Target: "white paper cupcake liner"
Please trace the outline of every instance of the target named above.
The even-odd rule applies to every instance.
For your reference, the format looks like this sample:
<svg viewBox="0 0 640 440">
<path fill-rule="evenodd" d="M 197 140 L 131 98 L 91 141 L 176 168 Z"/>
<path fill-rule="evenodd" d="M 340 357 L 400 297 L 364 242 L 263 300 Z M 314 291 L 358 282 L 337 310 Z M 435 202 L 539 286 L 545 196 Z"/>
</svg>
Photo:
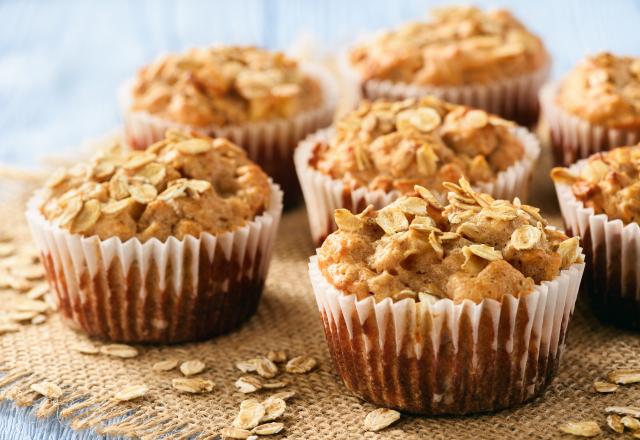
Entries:
<svg viewBox="0 0 640 440">
<path fill-rule="evenodd" d="M 143 243 L 136 238 L 123 241 L 116 237 L 101 241 L 98 236 L 86 237 L 71 233 L 47 221 L 38 209 L 42 195 L 36 194 L 28 204 L 26 215 L 35 243 L 38 248 L 62 316 L 74 327 L 94 336 L 114 341 L 135 342 L 177 342 L 203 339 L 232 330 L 251 316 L 256 310 L 268 269 L 274 241 L 282 210 L 282 191 L 272 182 L 269 209 L 238 230 L 217 235 L 203 233 L 200 237 L 188 236 L 181 240 L 171 237 L 163 242 L 153 238 Z"/>
<path fill-rule="evenodd" d="M 333 218 L 335 209 L 344 208 L 357 213 L 370 204 L 379 210 L 402 195 L 397 191 L 385 192 L 381 190 L 373 191 L 366 188 L 351 188 L 340 180 L 334 179 L 311 167 L 308 162 L 312 158 L 316 143 L 329 140 L 332 134 L 332 128 L 317 131 L 300 143 L 294 154 L 294 162 L 304 197 L 313 241 L 318 245 L 336 228 Z M 523 144 L 525 151 L 524 158 L 498 174 L 494 181 L 475 185 L 476 189 L 499 199 L 511 200 L 517 196 L 526 201 L 532 171 L 541 151 L 540 144 L 536 137 L 525 128 L 515 127 L 512 132 Z"/>
<path fill-rule="evenodd" d="M 601 151 L 606 151 L 615 147 L 631 145 L 640 142 L 640 129 L 634 130 L 627 130 L 611 128 L 605 126 L 593 124 L 583 119 L 577 117 L 561 109 L 556 103 L 556 99 L 559 83 L 549 83 L 543 87 L 540 93 L 540 100 L 542 111 L 542 116 L 548 127 L 556 164 L 567 166 L 579 160 Z"/>
<path fill-rule="evenodd" d="M 588 269 L 584 286 L 590 297 L 593 311 L 604 321 L 628 328 L 640 329 L 640 271 L 637 264 L 640 259 L 640 226 L 636 223 L 625 224 L 619 219 L 610 220 L 606 214 L 596 214 L 592 208 L 588 208 L 574 196 L 570 186 L 562 184 L 554 183 L 564 221 L 568 233 L 579 236 L 586 255 Z M 569 167 L 571 171 L 577 174 L 586 163 L 586 158 Z"/>
<path fill-rule="evenodd" d="M 489 298 L 477 304 L 468 300 L 458 304 L 448 299 L 441 299 L 431 304 L 407 299 L 395 303 L 389 298 L 376 304 L 372 296 L 360 301 L 353 295 L 346 295 L 325 280 L 314 255 L 309 264 L 311 281 L 323 323 L 327 342 L 335 367 L 349 391 L 374 404 L 419 414 L 460 414 L 495 410 L 520 404 L 538 395 L 550 384 L 556 373 L 564 347 L 567 328 L 573 312 L 585 263 L 575 264 L 554 279 L 536 286 L 533 292 L 520 298 L 508 295 L 500 302 Z"/>
<path fill-rule="evenodd" d="M 515 121 L 524 126 L 532 126 L 537 122 L 539 113 L 538 92 L 549 76 L 551 63 L 547 62 L 537 70 L 531 73 L 486 84 L 458 86 L 430 86 L 397 82 L 386 80 L 363 80 L 357 71 L 349 62 L 347 56 L 344 52 L 340 57 L 340 65 L 344 76 L 359 84 L 362 96 L 367 99 L 401 99 L 433 95 L 446 101 L 482 109 L 501 116 L 507 119 Z"/>
<path fill-rule="evenodd" d="M 132 79 L 126 82 L 120 87 L 118 95 L 124 121 L 124 138 L 133 148 L 142 149 L 163 138 L 167 129 L 174 128 L 190 131 L 196 131 L 211 137 L 223 137 L 243 147 L 247 152 L 250 159 L 260 165 L 284 190 L 287 205 L 294 202 L 299 194 L 299 189 L 292 161 L 293 152 L 298 142 L 309 134 L 331 124 L 337 106 L 338 96 L 335 80 L 330 72 L 318 65 L 307 63 L 301 65 L 301 69 L 319 82 L 323 91 L 323 104 L 317 108 L 298 114 L 291 118 L 257 122 L 231 126 L 222 126 L 195 127 L 177 123 L 151 115 L 147 112 L 130 112 Z"/>
</svg>

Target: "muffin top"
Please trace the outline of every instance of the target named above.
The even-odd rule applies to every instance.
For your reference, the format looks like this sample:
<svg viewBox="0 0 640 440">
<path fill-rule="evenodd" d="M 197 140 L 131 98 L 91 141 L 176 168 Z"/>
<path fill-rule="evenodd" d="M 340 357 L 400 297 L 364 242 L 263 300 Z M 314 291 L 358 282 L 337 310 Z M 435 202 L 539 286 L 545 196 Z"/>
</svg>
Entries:
<svg viewBox="0 0 640 440">
<path fill-rule="evenodd" d="M 580 171 L 575 173 L 566 168 L 560 167 L 554 168 L 551 172 L 551 177 L 555 182 L 569 185 L 575 197 L 583 203 L 585 207 L 593 209 L 596 214 L 605 214 L 611 219 L 620 219 L 626 224 L 633 222 L 640 223 L 640 144 L 633 146 L 620 147 L 610 151 L 596 154 L 587 159 L 585 165 Z"/>
<path fill-rule="evenodd" d="M 337 122 L 335 131 L 328 142 L 319 142 L 315 147 L 309 166 L 333 178 L 342 180 L 353 187 L 366 187 L 372 190 L 411 192 L 416 184 L 439 191 L 443 191 L 442 182 L 447 181 L 455 182 L 464 175 L 472 184 L 493 181 L 496 175 L 524 157 L 524 146 L 513 133 L 512 123 L 483 111 L 448 103 L 432 97 L 416 98 L 399 101 L 365 101 L 354 111 Z"/>
<path fill-rule="evenodd" d="M 559 106 L 575 116 L 595 124 L 604 125 L 615 128 L 628 128 L 640 126 L 640 58 L 615 56 L 609 53 L 599 53 L 584 60 L 571 72 L 567 76 L 562 83 L 556 99 Z"/>
<path fill-rule="evenodd" d="M 394 82 L 413 83 L 421 85 L 445 86 L 450 85 L 484 84 L 533 72 L 548 63 L 548 56 L 540 39 L 532 34 L 506 10 L 496 10 L 485 12 L 475 7 L 455 6 L 433 9 L 429 21 L 408 23 L 397 29 L 384 33 L 374 40 L 357 46 L 350 54 L 350 61 L 359 72 L 364 80 L 390 80 Z"/>
<path fill-rule="evenodd" d="M 145 152 L 130 152 L 117 145 L 86 163 L 56 172 L 47 183 L 40 211 L 47 220 L 71 232 L 87 236 L 97 235 L 102 240 L 115 237 L 125 240 L 135 237 L 143 242 L 152 238 L 163 241 L 172 236 L 180 240 L 189 235 L 198 237 L 202 233 L 220 234 L 241 227 L 268 208 L 270 197 L 270 186 L 266 174 L 247 158 L 245 151 L 227 140 L 198 137 L 175 131 L 168 131 L 165 139 L 151 146 Z"/>
<path fill-rule="evenodd" d="M 417 186 L 415 194 L 404 196 L 386 207 L 377 211 L 369 207 L 356 216 L 344 209 L 336 210 L 335 217 L 338 229 L 327 238 L 318 252 L 318 264 L 326 280 L 346 294 L 355 294 L 359 300 L 372 295 L 377 302 L 389 297 L 394 301 L 410 298 L 420 301 L 433 301 L 440 298 L 448 298 L 458 302 L 468 299 L 477 303 L 488 298 L 499 300 L 506 295 L 521 296 L 530 293 L 536 283 L 555 278 L 561 269 L 565 269 L 581 259 L 577 238 L 569 238 L 563 233 L 549 227 L 536 208 L 513 201 L 495 200 L 489 195 L 475 192 L 466 180 L 460 179 L 460 185 L 444 183 L 450 191 L 447 206 L 442 206 L 427 189 Z"/>
<path fill-rule="evenodd" d="M 199 127 L 213 125 L 229 125 L 280 118 L 287 118 L 320 105 L 322 100 L 321 88 L 318 82 L 302 72 L 296 61 L 279 52 L 271 52 L 253 47 L 214 47 L 193 49 L 185 53 L 165 55 L 139 71 L 132 87 L 130 110 L 146 112 L 173 122 Z"/>
</svg>

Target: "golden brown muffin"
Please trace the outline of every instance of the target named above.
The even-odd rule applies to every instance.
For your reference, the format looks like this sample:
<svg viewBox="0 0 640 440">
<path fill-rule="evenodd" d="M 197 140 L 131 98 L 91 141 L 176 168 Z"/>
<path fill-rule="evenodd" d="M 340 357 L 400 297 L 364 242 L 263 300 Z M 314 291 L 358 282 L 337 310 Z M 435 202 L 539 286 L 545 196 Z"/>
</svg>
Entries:
<svg viewBox="0 0 640 440">
<path fill-rule="evenodd" d="M 546 65 L 549 57 L 540 39 L 531 33 L 506 10 L 483 11 L 475 7 L 455 6 L 433 9 L 430 21 L 409 23 L 395 30 L 386 32 L 374 40 L 356 47 L 350 54 L 350 60 L 365 81 L 372 79 L 434 86 L 484 84 L 533 72 Z"/>
<path fill-rule="evenodd" d="M 371 102 L 365 100 L 357 110 L 347 115 L 336 123 L 336 130 L 329 142 L 319 142 L 309 164 L 319 171 L 352 187 L 366 187 L 371 190 L 411 192 L 416 184 L 441 192 L 443 181 L 457 182 L 463 175 L 473 184 L 493 181 L 498 173 L 503 171 L 524 157 L 524 147 L 512 132 L 513 123 L 482 111 L 448 103 L 432 97 L 394 101 L 379 100 Z"/>
<path fill-rule="evenodd" d="M 584 60 L 571 72 L 567 76 L 560 86 L 556 99 L 558 106 L 568 112 L 591 123 L 609 127 L 626 129 L 640 127 L 640 58 L 616 56 L 609 53 L 599 53 Z"/>
<path fill-rule="evenodd" d="M 244 150 L 224 139 L 213 139 L 169 130 L 165 139 L 151 146 L 145 152 L 127 152 L 118 146 L 85 164 L 79 164 L 68 170 L 60 170 L 49 180 L 40 210 L 46 219 L 71 232 L 87 236 L 97 235 L 102 240 L 115 237 L 125 240 L 135 237 L 143 242 L 152 238 L 163 241 L 172 236 L 180 240 L 189 235 L 199 237 L 201 233 L 219 234 L 241 227 L 268 208 L 270 189 L 268 178 L 262 170 L 248 159 Z"/>
<path fill-rule="evenodd" d="M 444 206 L 425 188 L 416 186 L 416 193 L 401 198 L 381 210 L 369 208 L 356 216 L 344 209 L 336 210 L 335 219 L 339 229 L 328 237 L 318 252 L 318 264 L 326 280 L 345 294 L 354 294 L 360 300 L 372 295 L 377 302 L 389 297 L 395 301 L 407 298 L 423 301 L 432 301 L 439 298 L 448 298 L 458 302 L 468 299 L 477 303 L 485 299 L 501 300 L 504 295 L 522 296 L 531 292 L 536 284 L 552 279 L 580 258 L 577 240 L 549 227 L 536 208 L 513 201 L 495 200 L 489 195 L 475 192 L 466 180 L 460 179 L 460 186 L 448 182 L 444 184 L 449 191 L 448 204 Z"/>
<path fill-rule="evenodd" d="M 580 173 L 573 173 L 568 168 L 557 167 L 552 170 L 551 177 L 556 182 L 570 185 L 574 196 L 588 208 L 592 208 L 596 214 L 606 214 L 611 220 L 620 219 L 626 224 L 640 221 L 640 144 L 635 146 L 620 147 L 607 152 L 598 153 L 587 159 L 585 166 L 581 168 Z"/>
<path fill-rule="evenodd" d="M 143 111 L 170 121 L 196 127 L 232 125 L 248 122 L 286 118 L 318 106 L 322 103 L 322 95 L 319 83 L 302 72 L 296 61 L 287 57 L 282 52 L 270 52 L 259 48 L 232 46 L 192 49 L 184 53 L 164 56 L 139 71 L 132 88 L 131 111 Z"/>
</svg>

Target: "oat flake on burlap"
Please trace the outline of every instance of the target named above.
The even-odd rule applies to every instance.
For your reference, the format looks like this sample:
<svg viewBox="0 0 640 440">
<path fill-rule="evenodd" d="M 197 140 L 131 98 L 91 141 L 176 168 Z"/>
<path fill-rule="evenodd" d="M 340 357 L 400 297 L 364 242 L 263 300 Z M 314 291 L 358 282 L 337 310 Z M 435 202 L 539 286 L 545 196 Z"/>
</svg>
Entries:
<svg viewBox="0 0 640 440">
<path fill-rule="evenodd" d="M 615 368 L 640 368 L 640 338 L 635 334 L 601 326 L 580 299 L 570 327 L 566 348 L 558 376 L 545 394 L 527 405 L 489 415 L 429 418 L 404 415 L 397 423 L 378 433 L 364 433 L 364 417 L 375 408 L 349 394 L 333 371 L 316 305 L 307 277 L 307 261 L 313 250 L 304 209 L 284 215 L 264 296 L 256 315 L 237 332 L 205 342 L 173 346 L 137 346 L 140 355 L 128 359 L 79 352 L 76 348 L 88 340 L 66 327 L 56 313 L 50 313 L 46 321 L 39 325 L 21 324 L 18 331 L 0 335 L 0 396 L 23 406 L 35 406 L 38 418 L 58 417 L 75 429 L 94 429 L 97 433 L 147 438 L 215 438 L 223 428 L 231 425 L 241 402 L 249 397 L 237 390 L 233 383 L 243 374 L 234 363 L 264 355 L 270 350 L 285 350 L 289 357 L 304 355 L 316 357 L 319 366 L 308 374 L 279 373 L 277 377 L 291 383 L 282 389 L 257 391 L 248 396 L 262 400 L 277 392 L 295 390 L 296 396 L 288 400 L 285 415 L 279 420 L 285 427 L 281 433 L 267 438 L 315 439 L 389 438 L 408 439 L 426 437 L 436 439 L 556 438 L 561 435 L 558 426 L 572 420 L 595 420 L 607 432 L 604 408 L 608 406 L 632 405 L 640 400 L 640 386 L 630 385 L 608 394 L 598 394 L 593 389 L 593 382 Z M 151 368 L 159 362 L 172 359 L 182 362 L 197 359 L 206 364 L 206 369 L 194 378 L 212 381 L 214 385 L 210 392 L 190 394 L 172 388 L 172 380 L 184 377 L 177 367 L 165 372 Z M 15 235 L 14 244 L 28 246 L 28 233 L 22 212 L 25 194 L 21 199 L 3 203 L 0 230 Z M 31 385 L 43 382 L 56 384 L 62 391 L 62 398 L 50 400 L 31 389 Z M 113 396 L 130 385 L 143 385 L 148 388 L 141 398 L 123 402 Z M 0 290 L 0 312 L 10 309 L 12 304 L 26 294 L 8 290 Z M 12 184 L 4 178 L 0 194 L 14 194 L 26 183 Z M 541 188 L 533 194 L 553 195 L 547 188 Z M 101 341 L 92 341 L 99 348 Z"/>
</svg>

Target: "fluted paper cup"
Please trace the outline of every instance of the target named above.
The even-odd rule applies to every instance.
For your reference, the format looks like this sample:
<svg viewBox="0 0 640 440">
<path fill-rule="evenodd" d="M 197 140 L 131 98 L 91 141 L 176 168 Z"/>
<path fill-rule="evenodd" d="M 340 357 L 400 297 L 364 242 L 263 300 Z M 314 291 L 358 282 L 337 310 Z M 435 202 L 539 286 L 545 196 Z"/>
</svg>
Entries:
<svg viewBox="0 0 640 440">
<path fill-rule="evenodd" d="M 556 99 L 559 83 L 549 83 L 543 87 L 540 93 L 540 100 L 543 118 L 548 126 L 555 163 L 559 165 L 568 166 L 580 159 L 586 158 L 598 152 L 609 150 L 616 147 L 630 145 L 640 142 L 640 129 L 618 129 L 590 123 L 563 110 L 556 104 Z"/>
<path fill-rule="evenodd" d="M 554 184 L 567 232 L 580 237 L 585 252 L 588 269 L 584 289 L 588 292 L 593 310 L 601 320 L 623 327 L 640 330 L 640 271 L 637 264 L 640 259 L 640 227 L 636 222 L 625 225 L 620 219 L 611 219 L 605 214 L 595 214 L 593 208 L 588 208 L 574 196 L 570 186 L 558 183 Z M 578 174 L 587 161 L 581 160 L 569 168 L 573 172 Z"/>
<path fill-rule="evenodd" d="M 394 99 L 401 99 L 431 95 L 435 96 L 446 101 L 481 109 L 496 114 L 525 126 L 534 126 L 538 119 L 539 111 L 538 94 L 541 88 L 548 78 L 551 65 L 550 60 L 534 72 L 485 84 L 457 86 L 430 86 L 398 82 L 394 82 L 390 80 L 364 80 L 348 60 L 347 54 L 343 53 L 340 57 L 340 64 L 343 75 L 353 83 L 359 84 L 361 96 L 370 100 L 379 98 Z"/>
<path fill-rule="evenodd" d="M 155 238 L 142 243 L 136 237 L 123 242 L 117 236 L 101 241 L 98 236 L 86 237 L 71 233 L 47 221 L 38 209 L 42 195 L 36 194 L 29 202 L 26 215 L 36 245 L 40 251 L 49 282 L 62 315 L 70 325 L 90 335 L 113 341 L 171 343 L 204 339 L 231 331 L 251 316 L 256 310 L 270 262 L 273 244 L 282 210 L 282 193 L 277 185 L 271 184 L 270 208 L 236 231 L 215 235 L 204 233 L 199 237 L 187 236 L 181 240 L 171 237 L 163 242 Z"/>
<path fill-rule="evenodd" d="M 327 342 L 336 370 L 350 391 L 371 403 L 408 412 L 431 415 L 446 414 L 462 414 L 495 410 L 521 404 L 542 393 L 555 376 L 565 344 L 567 330 L 573 311 L 585 263 L 575 264 L 560 273 L 555 279 L 536 286 L 533 292 L 519 298 L 508 295 L 501 301 L 486 299 L 477 304 L 468 300 L 457 304 L 447 298 L 431 303 L 407 299 L 394 303 L 390 298 L 376 303 L 372 296 L 360 301 L 353 295 L 346 295 L 324 279 L 314 255 L 309 264 L 311 281 L 324 327 Z"/>
<path fill-rule="evenodd" d="M 402 195 L 397 191 L 385 192 L 381 190 L 373 191 L 363 187 L 350 187 L 339 179 L 334 179 L 310 166 L 309 162 L 313 155 L 316 143 L 329 141 L 333 128 L 319 130 L 300 143 L 294 154 L 294 162 L 304 197 L 313 241 L 318 245 L 336 228 L 333 216 L 335 209 L 344 208 L 358 213 L 371 203 L 376 209 L 381 209 Z M 525 153 L 523 158 L 505 170 L 497 174 L 494 181 L 473 185 L 477 190 L 491 195 L 496 198 L 510 200 L 516 197 L 526 200 L 532 172 L 541 150 L 539 142 L 535 136 L 523 127 L 513 127 L 512 132 L 523 144 Z"/>
<path fill-rule="evenodd" d="M 208 136 L 226 138 L 244 148 L 247 152 L 250 159 L 260 165 L 265 171 L 285 191 L 285 206 L 294 205 L 299 197 L 300 191 L 293 164 L 293 152 L 298 142 L 309 134 L 331 124 L 337 105 L 338 95 L 336 85 L 331 73 L 318 65 L 310 64 L 301 64 L 302 70 L 320 83 L 323 91 L 323 104 L 317 108 L 302 112 L 292 117 L 236 125 L 224 126 L 213 125 L 205 127 L 190 126 L 173 122 L 142 111 L 131 111 L 131 90 L 134 80 L 129 80 L 121 86 L 118 94 L 120 105 L 124 120 L 124 139 L 135 149 L 143 149 L 155 142 L 163 139 L 167 129 L 171 128 L 198 132 Z"/>
</svg>

